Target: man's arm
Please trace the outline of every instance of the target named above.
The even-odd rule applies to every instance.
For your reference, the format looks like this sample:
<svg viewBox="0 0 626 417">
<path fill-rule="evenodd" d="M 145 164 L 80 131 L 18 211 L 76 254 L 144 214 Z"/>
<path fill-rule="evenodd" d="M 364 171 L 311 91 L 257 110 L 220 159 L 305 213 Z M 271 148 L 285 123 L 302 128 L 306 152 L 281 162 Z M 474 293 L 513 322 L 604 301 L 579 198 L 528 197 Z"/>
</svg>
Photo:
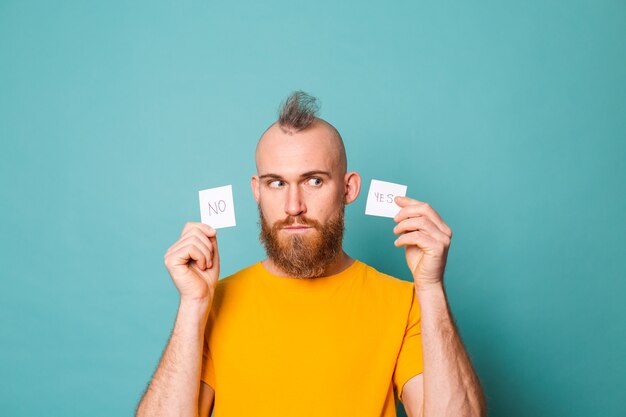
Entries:
<svg viewBox="0 0 626 417">
<path fill-rule="evenodd" d="M 207 302 L 181 302 L 176 321 L 171 337 L 151 382 L 137 410 L 136 416 L 171 416 L 178 415 L 194 417 L 198 415 L 200 378 L 203 343 L 203 338 L 209 306 Z"/>
<path fill-rule="evenodd" d="M 425 289 L 416 290 L 421 310 L 421 329 L 424 369 L 423 373 L 412 378 L 404 385 L 402 397 L 404 407 L 409 417 L 452 416 L 484 416 L 486 412 L 486 404 L 480 384 L 459 336 L 446 300 L 445 292 L 441 284 Z"/>
<path fill-rule="evenodd" d="M 394 244 L 398 246 L 404 246 L 407 263 L 413 275 L 416 294 L 420 307 L 420 324 L 424 369 L 422 374 L 409 380 L 402 389 L 402 399 L 409 416 L 440 417 L 448 416 L 463 417 L 483 417 L 486 413 L 486 405 L 480 384 L 461 341 L 448 306 L 443 283 L 443 277 L 452 235 L 452 231 L 433 208 L 426 203 L 405 197 L 396 197 L 396 203 L 402 208 L 394 219 L 397 223 L 393 232 L 400 235 Z"/>
<path fill-rule="evenodd" d="M 136 416 L 182 416 L 197 417 L 200 409 L 204 412 L 209 409 L 213 399 L 213 391 L 200 386 L 204 332 L 219 277 L 220 263 L 215 230 L 203 223 L 186 223 L 180 238 L 168 250 L 164 257 L 165 264 L 180 294 L 180 302 L 176 321 L 169 341 L 154 376 L 137 408 Z"/>
</svg>

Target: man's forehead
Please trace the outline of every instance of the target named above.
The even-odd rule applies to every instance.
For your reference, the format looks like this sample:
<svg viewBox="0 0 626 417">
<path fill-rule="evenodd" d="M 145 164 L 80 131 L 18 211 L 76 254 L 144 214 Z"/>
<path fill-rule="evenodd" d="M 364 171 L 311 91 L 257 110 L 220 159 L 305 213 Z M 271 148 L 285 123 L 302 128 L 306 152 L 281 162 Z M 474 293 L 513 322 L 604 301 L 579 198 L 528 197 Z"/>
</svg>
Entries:
<svg viewBox="0 0 626 417">
<path fill-rule="evenodd" d="M 306 148 L 297 149 L 291 148 L 283 148 L 279 149 L 272 149 L 262 150 L 257 157 L 257 169 L 260 176 L 271 174 L 275 176 L 288 177 L 297 177 L 316 172 L 326 173 L 331 177 L 337 168 L 336 158 L 333 158 L 329 153 L 315 152 L 308 152 Z"/>
<path fill-rule="evenodd" d="M 257 147 L 256 157 L 257 169 L 260 176 L 271 173 L 281 175 L 298 176 L 310 171 L 323 171 L 330 172 L 337 169 L 340 152 L 338 140 L 333 137 L 333 132 L 325 126 L 317 125 L 310 129 L 298 132 L 286 133 L 276 124 L 269 128 L 261 138 Z"/>
</svg>

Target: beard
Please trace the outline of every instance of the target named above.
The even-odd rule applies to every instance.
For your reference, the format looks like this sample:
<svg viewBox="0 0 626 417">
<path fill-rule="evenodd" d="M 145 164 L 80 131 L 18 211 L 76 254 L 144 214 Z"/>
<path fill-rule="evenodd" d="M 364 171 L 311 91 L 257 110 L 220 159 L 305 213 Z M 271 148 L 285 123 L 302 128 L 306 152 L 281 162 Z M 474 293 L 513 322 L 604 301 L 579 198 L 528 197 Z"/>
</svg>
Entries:
<svg viewBox="0 0 626 417">
<path fill-rule="evenodd" d="M 308 219 L 302 216 L 290 216 L 283 220 L 279 220 L 270 226 L 265 218 L 259 204 L 258 208 L 261 228 L 260 239 L 265 247 L 268 256 L 274 264 L 290 276 L 298 278 L 313 278 L 322 276 L 328 267 L 342 251 L 342 242 L 344 230 L 344 204 L 324 225 L 313 219 Z M 287 235 L 279 229 L 294 224 L 305 225 L 314 228 L 304 234 L 295 234 Z"/>
</svg>

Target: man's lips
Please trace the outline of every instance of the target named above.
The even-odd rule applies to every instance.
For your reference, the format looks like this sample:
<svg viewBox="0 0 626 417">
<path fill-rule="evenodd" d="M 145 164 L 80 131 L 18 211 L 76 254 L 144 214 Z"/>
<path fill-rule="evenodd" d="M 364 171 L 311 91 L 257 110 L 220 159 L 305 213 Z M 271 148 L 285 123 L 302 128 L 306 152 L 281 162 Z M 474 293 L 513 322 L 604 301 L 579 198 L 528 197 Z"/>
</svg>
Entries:
<svg viewBox="0 0 626 417">
<path fill-rule="evenodd" d="M 302 225 L 289 225 L 291 226 L 287 226 L 283 227 L 283 229 L 295 231 L 296 230 L 303 230 L 311 228 L 310 226 Z"/>
</svg>

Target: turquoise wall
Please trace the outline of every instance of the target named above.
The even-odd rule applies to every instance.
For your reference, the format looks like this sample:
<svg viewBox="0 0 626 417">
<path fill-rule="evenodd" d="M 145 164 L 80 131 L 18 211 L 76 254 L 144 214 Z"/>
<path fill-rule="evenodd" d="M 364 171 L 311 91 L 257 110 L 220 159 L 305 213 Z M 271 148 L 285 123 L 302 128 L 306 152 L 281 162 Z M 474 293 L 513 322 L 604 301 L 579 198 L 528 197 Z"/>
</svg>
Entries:
<svg viewBox="0 0 626 417">
<path fill-rule="evenodd" d="M 257 212 L 249 188 L 255 142 L 275 117 L 279 102 L 292 91 L 300 88 L 320 98 L 322 116 L 335 125 L 345 138 L 350 168 L 359 171 L 368 185 L 371 178 L 408 184 L 409 195 L 432 204 L 454 231 L 445 280 L 453 312 L 486 391 L 492 416 L 626 416 L 625 236 L 626 224 L 626 3 L 622 1 L 547 1 L 293 2 L 88 1 L 30 2 L 0 1 L 0 187 L 1 191 L 0 304 L 0 414 L 4 416 L 131 416 L 168 339 L 177 308 L 177 293 L 163 264 L 163 255 L 187 221 L 199 221 L 198 190 L 233 183 L 238 227 L 219 231 L 224 276 L 260 259 L 264 254 L 257 240 Z M 351 255 L 404 279 L 410 279 L 401 249 L 393 248 L 392 220 L 364 215 L 366 190 L 347 211 L 346 248 Z"/>
</svg>

